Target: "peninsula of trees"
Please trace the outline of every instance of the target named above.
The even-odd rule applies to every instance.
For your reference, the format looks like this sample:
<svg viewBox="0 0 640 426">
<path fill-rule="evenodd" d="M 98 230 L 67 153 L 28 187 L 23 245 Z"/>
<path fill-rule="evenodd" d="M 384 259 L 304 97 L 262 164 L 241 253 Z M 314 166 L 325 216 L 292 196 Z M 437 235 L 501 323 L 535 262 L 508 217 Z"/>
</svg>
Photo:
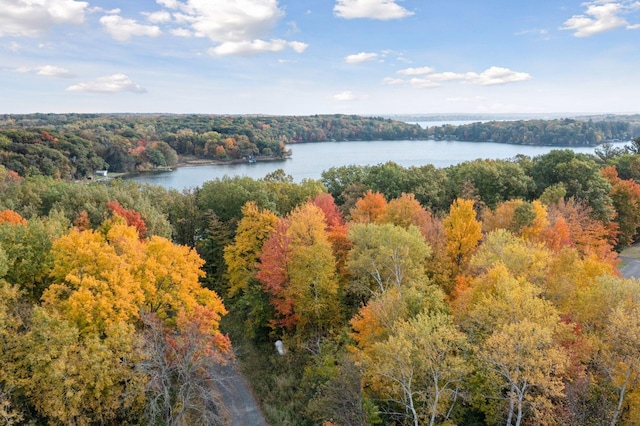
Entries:
<svg viewBox="0 0 640 426">
<path fill-rule="evenodd" d="M 0 164 L 22 175 L 41 175 L 72 179 L 84 178 L 99 170 L 107 169 L 112 172 L 128 172 L 176 167 L 179 162 L 189 159 L 224 162 L 255 161 L 285 159 L 291 154 L 288 144 L 325 141 L 429 139 L 561 146 L 583 146 L 618 140 L 625 141 L 640 135 L 638 123 L 633 117 L 624 117 L 619 120 L 577 119 L 501 121 L 479 122 L 461 126 L 445 125 L 426 129 L 414 124 L 377 117 L 365 117 L 349 115 L 275 116 L 161 115 L 139 114 L 30 114 L 26 115 L 0 115 Z"/>
</svg>

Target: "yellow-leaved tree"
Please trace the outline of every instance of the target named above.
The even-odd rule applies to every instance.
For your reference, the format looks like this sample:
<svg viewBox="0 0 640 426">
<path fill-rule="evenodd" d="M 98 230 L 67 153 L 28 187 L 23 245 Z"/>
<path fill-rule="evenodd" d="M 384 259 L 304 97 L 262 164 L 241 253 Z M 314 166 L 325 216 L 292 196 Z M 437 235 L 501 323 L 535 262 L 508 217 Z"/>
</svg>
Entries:
<svg viewBox="0 0 640 426">
<path fill-rule="evenodd" d="M 476 214 L 473 200 L 469 200 L 458 198 L 450 205 L 450 213 L 444 220 L 445 235 L 447 240 L 446 251 L 451 262 L 453 275 L 455 276 L 461 272 L 475 251 L 482 236 L 482 225 L 476 218 Z"/>
<path fill-rule="evenodd" d="M 278 218 L 275 213 L 268 210 L 259 209 L 255 202 L 249 201 L 242 208 L 242 218 L 238 223 L 234 243 L 224 248 L 224 257 L 227 269 L 229 284 L 229 296 L 232 297 L 246 290 L 257 271 L 257 263 L 264 243 L 275 228 Z"/>
<path fill-rule="evenodd" d="M 312 203 L 308 202 L 294 209 L 286 220 L 282 220 L 265 244 L 260 259 L 258 278 L 265 286 L 265 290 L 272 295 L 272 303 L 276 309 L 278 316 L 273 324 L 290 329 L 295 329 L 296 335 L 304 340 L 317 339 L 327 334 L 339 321 L 338 300 L 338 281 L 336 275 L 336 264 L 332 247 L 327 235 L 325 217 L 323 211 Z"/>
<path fill-rule="evenodd" d="M 44 291 L 42 307 L 34 310 L 31 329 L 25 336 L 23 346 L 25 354 L 21 371 L 31 372 L 29 377 L 18 377 L 18 382 L 43 417 L 62 424 L 118 423 L 130 418 L 141 418 L 145 409 L 149 421 L 154 422 L 161 418 L 166 424 L 207 423 L 217 401 L 211 387 L 210 366 L 224 361 L 230 354 L 230 341 L 219 331 L 219 320 L 227 311 L 218 295 L 200 285 L 203 261 L 194 250 L 157 236 L 142 241 L 135 227 L 128 225 L 118 216 L 106 221 L 98 231 L 73 229 L 53 243 L 54 265 L 52 275 L 54 283 Z"/>
<path fill-rule="evenodd" d="M 563 396 L 564 383 L 563 379 L 568 363 L 568 354 L 561 344 L 568 331 L 565 324 L 561 323 L 559 312 L 551 303 L 541 297 L 542 289 L 529 281 L 526 276 L 515 277 L 499 259 L 495 265 L 472 281 L 469 289 L 456 300 L 458 320 L 475 348 L 475 357 L 481 368 L 474 373 L 478 378 L 472 392 L 474 402 L 494 422 L 506 421 L 508 425 L 520 425 L 529 420 L 537 424 L 545 424 L 553 419 L 554 413 L 553 401 Z"/>
</svg>

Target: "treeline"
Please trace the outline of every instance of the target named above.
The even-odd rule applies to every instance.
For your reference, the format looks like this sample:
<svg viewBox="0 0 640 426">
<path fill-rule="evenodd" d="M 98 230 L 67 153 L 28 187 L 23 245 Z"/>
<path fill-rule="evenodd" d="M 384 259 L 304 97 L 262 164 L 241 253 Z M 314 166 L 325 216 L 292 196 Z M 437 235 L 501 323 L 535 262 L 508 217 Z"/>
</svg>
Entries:
<svg viewBox="0 0 640 426">
<path fill-rule="evenodd" d="M 30 114 L 0 116 L 0 164 L 24 176 L 41 174 L 69 179 L 78 179 L 90 176 L 95 170 L 104 169 L 114 172 L 127 172 L 175 167 L 181 157 L 213 160 L 222 162 L 273 159 L 282 159 L 292 154 L 287 144 L 330 141 L 430 139 L 544 145 L 573 146 L 595 145 L 612 140 L 629 140 L 638 135 L 637 125 L 622 121 L 541 120 L 477 123 L 461 126 L 448 125 L 424 129 L 417 125 L 382 118 L 347 115 L 281 116 L 153 115 L 99 114 Z"/>
<path fill-rule="evenodd" d="M 620 141 L 629 141 L 640 135 L 640 126 L 636 123 L 632 124 L 626 121 L 597 121 L 591 120 L 559 119 L 557 120 L 538 120 L 498 121 L 480 122 L 458 126 L 446 125 L 428 128 L 429 137 L 438 140 L 452 140 L 482 142 L 491 142 L 530 145 L 571 146 L 594 146 L 605 142 Z"/>
<path fill-rule="evenodd" d="M 34 174 L 53 175 L 51 164 L 59 166 L 63 178 L 69 178 L 67 171 L 71 170 L 73 177 L 81 177 L 92 172 L 91 168 L 75 167 L 60 157 L 85 160 L 87 147 L 99 159 L 104 160 L 99 165 L 115 172 L 125 172 L 175 166 L 181 156 L 222 161 L 242 161 L 250 158 L 265 159 L 283 159 L 291 154 L 286 144 L 302 142 L 314 142 L 332 140 L 398 140 L 424 137 L 424 130 L 417 125 L 378 118 L 339 115 L 298 117 L 252 116 L 169 115 L 45 114 L 5 115 L 0 118 L 0 158 L 6 167 L 22 174 Z M 48 136 L 66 145 L 49 143 Z M 48 160 L 36 161 L 39 155 L 47 156 Z M 75 150 L 83 151 L 81 158 Z M 89 165 L 97 165 L 95 161 Z"/>
<path fill-rule="evenodd" d="M 75 180 L 92 177 L 97 170 L 109 170 L 115 172 L 130 172 L 136 170 L 147 170 L 175 166 L 178 162 L 178 156 L 175 150 L 163 141 L 148 141 L 143 139 L 131 140 L 114 135 L 99 137 L 89 132 L 57 130 L 45 130 L 41 128 L 0 130 L 0 164 L 22 176 L 47 176 L 69 180 Z"/>
<path fill-rule="evenodd" d="M 366 167 L 345 167 L 327 170 L 320 179 L 296 183 L 280 170 L 260 179 L 226 177 L 183 192 L 118 180 L 80 185 L 44 176 L 21 176 L 0 166 L 0 393 L 0 417 L 7 424 L 226 424 L 225 408 L 216 391 L 221 379 L 210 366 L 230 361 L 236 353 L 270 424 L 554 424 L 577 425 L 630 424 L 638 418 L 640 301 L 639 282 L 619 277 L 616 251 L 637 239 L 640 222 L 640 139 L 626 151 L 605 146 L 593 156 L 562 150 L 540 156 L 501 160 L 477 160 L 439 170 L 431 166 L 404 168 L 392 163 Z M 287 354 L 279 355 L 273 343 L 282 340 Z"/>
</svg>

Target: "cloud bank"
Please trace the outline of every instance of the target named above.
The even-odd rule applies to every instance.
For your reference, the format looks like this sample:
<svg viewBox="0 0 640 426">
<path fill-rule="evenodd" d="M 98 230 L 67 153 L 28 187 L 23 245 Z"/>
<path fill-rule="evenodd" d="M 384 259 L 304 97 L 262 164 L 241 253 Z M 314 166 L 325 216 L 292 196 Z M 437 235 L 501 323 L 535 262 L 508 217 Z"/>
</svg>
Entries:
<svg viewBox="0 0 640 426">
<path fill-rule="evenodd" d="M 464 73 L 444 72 L 436 73 L 434 68 L 429 67 L 413 68 L 408 68 L 397 71 L 397 74 L 404 76 L 413 77 L 407 80 L 389 77 L 384 79 L 382 83 L 393 85 L 408 83 L 417 88 L 433 88 L 442 86 L 444 82 L 457 81 L 465 83 L 486 86 L 499 85 L 524 81 L 532 79 L 531 75 L 527 73 L 513 71 L 507 68 L 493 66 L 489 68 L 481 73 L 469 72 Z"/>
</svg>

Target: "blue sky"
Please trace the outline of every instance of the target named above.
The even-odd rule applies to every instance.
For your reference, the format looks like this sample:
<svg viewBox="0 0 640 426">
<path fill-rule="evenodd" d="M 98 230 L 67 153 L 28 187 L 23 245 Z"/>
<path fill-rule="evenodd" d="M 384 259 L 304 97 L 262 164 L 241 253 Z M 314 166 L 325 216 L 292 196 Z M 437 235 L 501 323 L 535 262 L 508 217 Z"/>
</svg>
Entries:
<svg viewBox="0 0 640 426">
<path fill-rule="evenodd" d="M 328 113 L 371 114 L 460 113 L 640 113 L 640 1 L 618 0 L 571 1 L 567 0 L 161 0 L 0 0 L 0 113 L 65 112 L 139 112 L 306 115 Z"/>
</svg>

